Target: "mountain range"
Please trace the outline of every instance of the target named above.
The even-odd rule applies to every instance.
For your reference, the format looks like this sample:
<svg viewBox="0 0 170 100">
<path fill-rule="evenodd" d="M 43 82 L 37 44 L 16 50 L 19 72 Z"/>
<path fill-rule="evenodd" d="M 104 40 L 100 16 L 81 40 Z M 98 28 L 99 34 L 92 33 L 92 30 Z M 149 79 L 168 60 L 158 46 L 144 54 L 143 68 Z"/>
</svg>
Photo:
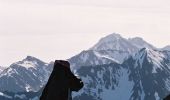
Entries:
<svg viewBox="0 0 170 100">
<path fill-rule="evenodd" d="M 127 39 L 118 34 L 114 33 L 100 39 L 99 42 L 89 49 L 85 50 L 78 54 L 68 59 L 67 59 L 71 64 L 72 71 L 76 74 L 80 76 L 85 84 L 83 89 L 77 93 L 73 93 L 74 100 L 160 100 L 170 93 L 170 50 L 169 46 L 161 49 L 154 46 L 139 37 L 131 38 Z M 0 99 L 3 98 L 3 100 L 18 100 L 18 98 L 21 100 L 37 100 L 42 91 L 43 87 L 46 83 L 51 72 L 53 68 L 53 62 L 46 63 L 34 57 L 28 56 L 22 60 L 12 64 L 7 68 L 0 72 Z"/>
<path fill-rule="evenodd" d="M 158 49 L 157 48 L 145 41 L 141 38 L 138 37 L 132 38 L 127 39 L 122 37 L 120 34 L 118 34 L 114 33 L 100 39 L 94 46 L 87 50 L 82 51 L 81 53 L 75 56 L 70 58 L 69 60 L 72 66 L 72 68 L 78 69 L 81 66 L 96 65 L 107 64 L 113 62 L 120 63 L 120 64 L 132 54 L 143 48 L 156 49 Z"/>
</svg>

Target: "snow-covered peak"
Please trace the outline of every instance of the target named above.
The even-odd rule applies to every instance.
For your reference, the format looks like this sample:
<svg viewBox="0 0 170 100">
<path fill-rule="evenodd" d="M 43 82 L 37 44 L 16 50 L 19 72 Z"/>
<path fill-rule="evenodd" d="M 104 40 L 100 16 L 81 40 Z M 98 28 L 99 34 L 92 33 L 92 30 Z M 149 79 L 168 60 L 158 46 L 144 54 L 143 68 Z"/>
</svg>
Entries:
<svg viewBox="0 0 170 100">
<path fill-rule="evenodd" d="M 120 34 L 113 33 L 111 34 L 106 36 L 100 39 L 98 43 L 99 44 L 105 43 L 119 41 L 117 40 L 123 39 Z"/>
<path fill-rule="evenodd" d="M 121 35 L 113 33 L 114 34 L 107 35 L 109 36 L 104 37 L 101 39 L 100 39 L 98 43 L 91 48 L 91 50 L 98 50 L 96 51 L 103 50 L 113 50 L 126 51 L 130 52 L 130 53 L 135 51 L 138 49 L 133 45 L 126 39 L 122 37 L 121 36 Z"/>
<path fill-rule="evenodd" d="M 136 37 L 134 38 L 130 38 L 128 39 L 130 43 L 131 43 L 135 46 L 140 49 L 142 48 L 146 48 L 155 49 L 157 48 L 147 42 L 141 38 L 140 37 Z"/>
<path fill-rule="evenodd" d="M 161 49 L 164 50 L 170 51 L 170 45 L 166 46 L 163 48 Z"/>
<path fill-rule="evenodd" d="M 14 63 L 10 66 L 18 66 L 27 68 L 27 69 L 32 67 L 33 68 L 37 67 L 38 66 L 44 65 L 45 63 L 37 58 L 31 56 L 27 56 L 26 58 L 21 61 L 19 61 L 15 63 Z"/>
<path fill-rule="evenodd" d="M 10 91 L 14 92 L 31 91 L 36 91 L 40 89 L 47 81 L 51 72 L 51 69 L 49 65 L 48 67 L 48 64 L 34 57 L 28 56 L 26 58 L 22 60 L 17 62 L 10 65 L 7 69 L 3 70 L 4 71 L 0 73 L 0 81 L 5 82 L 3 83 L 0 82 L 0 91 Z M 10 87 L 10 86 L 14 86 L 15 87 Z M 6 80 L 7 79 L 9 80 Z"/>
<path fill-rule="evenodd" d="M 122 36 L 121 35 L 116 33 L 111 33 L 113 34 L 108 35 L 100 40 L 101 41 L 105 42 L 110 41 L 118 40 L 122 38 Z"/>
<path fill-rule="evenodd" d="M 24 59 L 22 60 L 33 61 L 41 61 L 37 58 L 32 56 L 28 56 Z"/>
</svg>

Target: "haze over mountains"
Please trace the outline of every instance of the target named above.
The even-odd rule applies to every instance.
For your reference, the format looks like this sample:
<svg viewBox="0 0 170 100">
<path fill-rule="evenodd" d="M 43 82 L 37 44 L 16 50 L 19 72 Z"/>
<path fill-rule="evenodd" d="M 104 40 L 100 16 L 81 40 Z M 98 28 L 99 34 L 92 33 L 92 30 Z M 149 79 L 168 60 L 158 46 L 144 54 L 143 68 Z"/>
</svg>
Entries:
<svg viewBox="0 0 170 100">
<path fill-rule="evenodd" d="M 86 86 L 78 93 L 73 94 L 75 100 L 159 100 L 163 98 L 170 93 L 170 50 L 168 47 L 162 48 L 164 49 L 157 48 L 138 37 L 134 38 L 126 39 L 118 34 L 113 33 L 99 40 L 99 42 L 89 49 L 85 50 L 67 60 L 71 63 L 71 69 L 77 73 L 83 80 Z M 24 100 L 36 98 L 40 95 L 43 87 L 45 85 L 52 70 L 53 62 L 49 63 L 46 63 L 34 57 L 29 56 L 24 59 L 18 62 L 12 64 L 7 68 L 3 70 L 0 74 L 0 91 L 2 92 L 0 95 L 3 98 L 17 100 L 17 98 Z M 36 93 L 31 93 L 34 97 L 27 94 L 32 91 Z M 11 92 L 7 94 L 5 91 Z M 25 98 L 19 98 L 22 96 Z"/>
</svg>

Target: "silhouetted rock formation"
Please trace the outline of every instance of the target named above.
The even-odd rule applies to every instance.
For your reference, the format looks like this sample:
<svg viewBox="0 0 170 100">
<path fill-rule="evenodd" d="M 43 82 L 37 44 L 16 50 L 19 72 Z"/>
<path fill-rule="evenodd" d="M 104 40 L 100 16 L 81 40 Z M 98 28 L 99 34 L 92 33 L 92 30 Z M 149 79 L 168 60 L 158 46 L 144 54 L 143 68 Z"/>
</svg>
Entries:
<svg viewBox="0 0 170 100">
<path fill-rule="evenodd" d="M 83 82 L 75 76 L 74 75 L 71 71 L 70 69 L 70 65 L 68 61 L 56 60 L 54 64 L 54 67 L 51 75 L 46 85 L 40 98 L 40 100 L 70 100 L 72 99 L 71 94 L 72 91 L 79 91 L 83 86 Z"/>
<path fill-rule="evenodd" d="M 167 97 L 162 100 L 170 100 L 170 95 L 167 96 Z"/>
</svg>

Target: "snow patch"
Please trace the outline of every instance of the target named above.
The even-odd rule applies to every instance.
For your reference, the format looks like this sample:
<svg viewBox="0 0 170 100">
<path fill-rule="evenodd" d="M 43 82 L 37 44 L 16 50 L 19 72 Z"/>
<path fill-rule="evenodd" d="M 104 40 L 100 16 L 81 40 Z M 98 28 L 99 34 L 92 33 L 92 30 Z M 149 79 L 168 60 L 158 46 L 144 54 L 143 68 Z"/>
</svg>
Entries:
<svg viewBox="0 0 170 100">
<path fill-rule="evenodd" d="M 119 61 L 111 57 L 108 56 L 110 55 L 103 55 L 99 53 L 96 51 L 94 51 L 94 53 L 97 57 L 102 58 L 108 59 L 113 61 L 117 63 L 121 63 Z"/>
<path fill-rule="evenodd" d="M 28 84 L 27 83 L 25 88 L 28 93 L 31 89 L 31 86 Z"/>
<path fill-rule="evenodd" d="M 18 63 L 18 65 L 22 66 L 28 69 L 29 68 L 33 68 L 37 66 L 38 65 L 37 62 L 33 61 L 23 61 L 22 63 Z"/>
</svg>

